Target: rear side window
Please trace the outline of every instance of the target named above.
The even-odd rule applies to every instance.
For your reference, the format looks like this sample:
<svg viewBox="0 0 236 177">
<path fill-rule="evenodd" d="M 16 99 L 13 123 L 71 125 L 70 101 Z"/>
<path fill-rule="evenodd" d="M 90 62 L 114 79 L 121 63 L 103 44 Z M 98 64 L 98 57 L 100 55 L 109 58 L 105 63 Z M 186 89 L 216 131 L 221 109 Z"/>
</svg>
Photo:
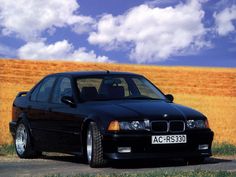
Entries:
<svg viewBox="0 0 236 177">
<path fill-rule="evenodd" d="M 33 91 L 31 95 L 31 99 L 32 101 L 36 101 L 37 97 L 37 95 L 39 91 L 41 84 L 37 85 L 37 86 Z"/>
<path fill-rule="evenodd" d="M 61 98 L 64 96 L 68 96 L 72 97 L 72 91 L 71 82 L 69 78 L 65 77 L 61 78 L 60 78 L 56 85 L 56 87 L 55 87 L 52 99 L 53 104 L 54 103 L 61 103 Z"/>
<path fill-rule="evenodd" d="M 36 98 L 36 101 L 43 102 L 47 102 L 49 98 L 52 88 L 56 78 L 54 77 L 49 77 L 45 79 L 41 85 Z"/>
</svg>

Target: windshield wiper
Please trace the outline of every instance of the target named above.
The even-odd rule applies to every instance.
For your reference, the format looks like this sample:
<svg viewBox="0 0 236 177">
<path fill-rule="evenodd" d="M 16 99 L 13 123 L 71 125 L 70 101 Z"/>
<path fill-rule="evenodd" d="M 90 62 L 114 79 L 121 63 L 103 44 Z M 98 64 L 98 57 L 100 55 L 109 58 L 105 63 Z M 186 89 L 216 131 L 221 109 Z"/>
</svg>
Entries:
<svg viewBox="0 0 236 177">
<path fill-rule="evenodd" d="M 125 97 L 122 99 L 130 99 L 143 100 L 147 100 L 145 99 L 150 100 L 164 100 L 160 98 L 154 98 L 146 96 L 135 96 L 133 97 Z"/>
<path fill-rule="evenodd" d="M 129 97 L 114 98 L 98 98 L 90 100 L 84 100 L 84 102 L 91 101 L 105 101 L 120 100 L 126 100 L 130 99 L 139 100 L 163 100 L 165 99 L 158 98 L 154 98 L 146 96 L 127 96 Z"/>
<path fill-rule="evenodd" d="M 86 99 L 82 101 L 85 102 L 98 101 L 109 101 L 114 99 L 110 98 L 94 98 L 96 99 L 92 99 L 86 100 Z"/>
</svg>

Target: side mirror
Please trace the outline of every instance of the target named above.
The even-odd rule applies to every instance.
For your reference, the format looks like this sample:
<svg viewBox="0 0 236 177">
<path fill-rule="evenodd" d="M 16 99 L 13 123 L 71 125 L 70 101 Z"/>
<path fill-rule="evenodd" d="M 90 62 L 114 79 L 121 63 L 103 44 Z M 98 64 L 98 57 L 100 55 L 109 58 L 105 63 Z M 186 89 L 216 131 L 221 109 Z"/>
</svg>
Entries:
<svg viewBox="0 0 236 177">
<path fill-rule="evenodd" d="M 173 95 L 169 94 L 165 95 L 165 97 L 171 102 L 175 101 L 174 100 L 174 99 Z"/>
<path fill-rule="evenodd" d="M 76 105 L 73 98 L 69 96 L 64 96 L 61 98 L 61 102 L 62 102 L 72 107 L 75 107 Z"/>
</svg>

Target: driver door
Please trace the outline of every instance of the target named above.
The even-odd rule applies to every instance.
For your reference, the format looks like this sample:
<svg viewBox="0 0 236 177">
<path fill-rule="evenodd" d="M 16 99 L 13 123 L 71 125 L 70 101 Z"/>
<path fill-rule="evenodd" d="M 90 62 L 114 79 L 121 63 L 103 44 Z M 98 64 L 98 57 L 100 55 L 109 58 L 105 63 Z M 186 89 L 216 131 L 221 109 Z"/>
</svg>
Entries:
<svg viewBox="0 0 236 177">
<path fill-rule="evenodd" d="M 78 115 L 80 115 L 79 114 L 76 108 L 61 102 L 61 98 L 64 96 L 74 97 L 71 83 L 71 79 L 69 77 L 65 77 L 61 76 L 58 80 L 52 94 L 51 100 L 49 104 L 49 108 L 48 113 L 50 116 L 51 127 L 53 139 L 51 143 L 53 148 L 55 149 L 55 148 L 59 151 L 71 151 L 76 152 L 81 151 L 82 145 L 81 147 L 80 136 L 82 120 Z"/>
</svg>

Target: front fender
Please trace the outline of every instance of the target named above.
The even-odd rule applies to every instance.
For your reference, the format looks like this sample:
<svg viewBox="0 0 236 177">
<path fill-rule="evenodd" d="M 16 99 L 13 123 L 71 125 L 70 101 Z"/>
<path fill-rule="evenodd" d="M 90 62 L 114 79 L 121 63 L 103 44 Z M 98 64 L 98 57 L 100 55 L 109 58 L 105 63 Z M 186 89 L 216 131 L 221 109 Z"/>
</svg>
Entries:
<svg viewBox="0 0 236 177">
<path fill-rule="evenodd" d="M 83 121 L 81 129 L 83 131 L 86 129 L 89 122 L 95 122 L 98 127 L 98 128 L 102 135 L 103 134 L 105 133 L 105 128 L 104 123 L 101 118 L 94 116 L 89 116 L 87 117 L 86 117 Z"/>
</svg>

